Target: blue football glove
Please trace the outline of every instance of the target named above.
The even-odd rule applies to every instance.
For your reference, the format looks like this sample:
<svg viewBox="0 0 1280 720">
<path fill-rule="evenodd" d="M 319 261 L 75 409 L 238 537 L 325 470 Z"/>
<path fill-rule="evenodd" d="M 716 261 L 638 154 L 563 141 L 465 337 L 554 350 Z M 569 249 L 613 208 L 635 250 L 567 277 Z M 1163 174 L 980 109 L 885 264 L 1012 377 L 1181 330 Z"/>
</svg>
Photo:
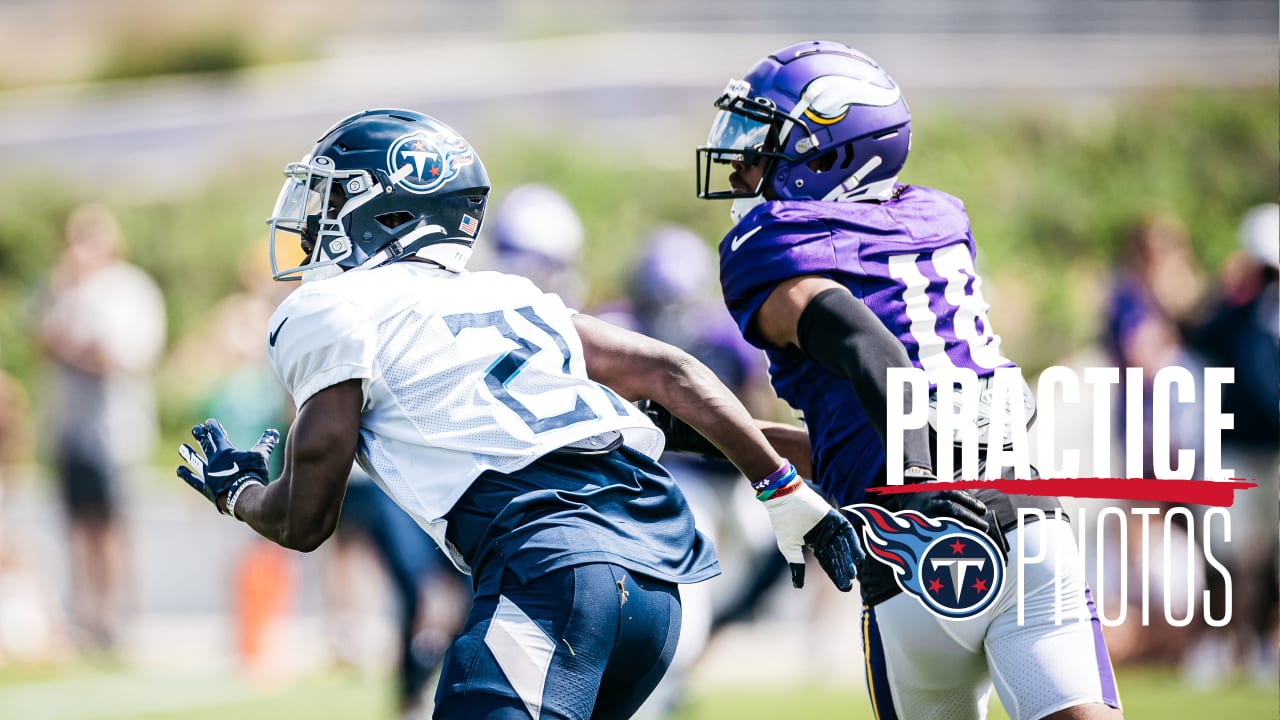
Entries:
<svg viewBox="0 0 1280 720">
<path fill-rule="evenodd" d="M 798 488 L 786 494 L 779 493 L 763 501 L 773 525 L 779 548 L 790 567 L 794 587 L 803 588 L 805 575 L 804 548 L 811 550 L 824 571 L 840 591 L 849 592 L 857 575 L 857 568 L 865 559 L 865 554 L 857 540 L 851 523 L 802 480 L 797 478 Z"/>
<path fill-rule="evenodd" d="M 179 449 L 179 454 L 190 467 L 178 466 L 177 475 L 217 506 L 219 497 L 233 492 L 248 483 L 268 484 L 269 480 L 268 458 L 281 438 L 276 429 L 267 429 L 248 451 L 237 450 L 229 441 L 225 430 L 216 419 L 210 419 L 192 428 L 192 434 L 199 444 L 201 452 L 184 443 Z"/>
</svg>

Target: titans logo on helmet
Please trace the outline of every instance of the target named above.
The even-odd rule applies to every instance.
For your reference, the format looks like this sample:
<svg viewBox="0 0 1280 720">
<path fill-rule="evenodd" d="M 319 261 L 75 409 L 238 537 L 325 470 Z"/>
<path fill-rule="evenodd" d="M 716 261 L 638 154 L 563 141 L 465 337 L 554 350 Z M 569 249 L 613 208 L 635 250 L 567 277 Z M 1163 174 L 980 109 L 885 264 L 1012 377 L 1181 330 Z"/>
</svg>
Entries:
<svg viewBox="0 0 1280 720">
<path fill-rule="evenodd" d="M 959 619 L 972 617 L 987 609 L 998 594 L 1005 575 L 1004 556 L 987 536 L 951 518 L 931 518 L 915 511 L 905 510 L 894 513 L 875 505 L 855 504 L 843 508 L 859 518 L 867 554 L 893 569 L 897 583 L 903 591 L 915 596 L 931 611 L 944 618 Z"/>
<path fill-rule="evenodd" d="M 433 192 L 456 177 L 460 167 L 471 164 L 474 160 L 474 154 L 470 145 L 460 137 L 446 133 L 425 134 L 421 131 L 402 136 L 390 145 L 387 156 L 387 165 L 395 184 L 417 194 L 425 194 Z"/>
</svg>

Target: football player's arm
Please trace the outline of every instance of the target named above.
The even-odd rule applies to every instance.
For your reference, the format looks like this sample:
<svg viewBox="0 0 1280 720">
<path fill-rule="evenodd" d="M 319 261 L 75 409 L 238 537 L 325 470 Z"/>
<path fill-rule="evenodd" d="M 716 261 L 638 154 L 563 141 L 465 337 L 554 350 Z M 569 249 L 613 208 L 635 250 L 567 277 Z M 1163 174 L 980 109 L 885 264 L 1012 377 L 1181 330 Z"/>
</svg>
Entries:
<svg viewBox="0 0 1280 720">
<path fill-rule="evenodd" d="M 666 451 L 691 453 L 714 459 L 727 459 L 723 451 L 686 422 L 674 415 L 662 405 L 648 398 L 636 404 L 667 437 Z M 755 418 L 754 423 L 777 453 L 792 462 L 801 476 L 812 478 L 811 447 L 807 432 L 800 427 Z"/>
<path fill-rule="evenodd" d="M 812 450 L 809 436 L 804 428 L 783 423 L 756 419 L 755 423 L 775 450 L 784 457 L 791 461 L 802 477 L 813 478 Z"/>
<path fill-rule="evenodd" d="M 747 477 L 769 514 L 780 549 L 790 565 L 794 587 L 804 586 L 804 547 L 811 550 L 832 582 L 842 591 L 850 591 L 862 553 L 849 522 L 797 476 L 797 470 L 772 447 L 740 401 L 707 367 L 679 348 L 578 313 L 573 320 L 583 345 L 588 375 L 631 401 L 646 398 L 656 401 L 716 445 Z"/>
<path fill-rule="evenodd" d="M 337 525 L 348 479 L 354 459 L 364 399 L 361 380 L 349 380 L 323 389 L 307 399 L 299 410 L 289 433 L 283 472 L 277 479 L 264 486 L 256 485 L 245 489 L 237 499 L 234 514 L 263 536 L 287 548 L 307 552 L 314 550 L 332 534 Z M 225 509 L 225 499 L 221 499 L 218 506 Z"/>
<path fill-rule="evenodd" d="M 784 281 L 773 290 L 754 316 L 755 330 L 768 342 L 778 347 L 794 346 L 827 369 L 849 380 L 870 421 L 883 441 L 886 433 L 888 395 L 887 378 L 889 367 L 911 367 L 911 362 L 901 342 L 865 304 L 834 280 L 818 276 L 802 276 Z M 904 432 L 904 466 L 933 470 L 927 428 L 921 428 Z M 904 387 L 903 411 L 912 407 L 909 387 Z"/>
<path fill-rule="evenodd" d="M 629 402 L 647 398 L 659 404 L 707 438 L 749 478 L 761 478 L 775 471 L 785 460 L 765 439 L 743 405 L 709 368 L 679 348 L 580 313 L 574 316 L 574 323 L 583 343 L 588 374 L 594 380 L 610 387 Z"/>
<path fill-rule="evenodd" d="M 785 281 L 775 288 L 755 316 L 756 330 L 768 341 L 778 346 L 794 345 L 827 369 L 849 379 L 870 420 L 883 441 L 886 433 L 888 368 L 909 367 L 911 363 L 901 342 L 866 305 L 835 281 L 820 276 L 803 276 Z M 870 499 L 893 510 L 912 509 L 928 515 L 953 517 L 984 533 L 989 527 L 986 506 L 962 489 L 891 495 Z M 905 431 L 903 440 L 905 476 L 908 483 L 934 481 L 927 427 Z M 904 387 L 903 412 L 911 407 L 910 387 Z"/>
</svg>

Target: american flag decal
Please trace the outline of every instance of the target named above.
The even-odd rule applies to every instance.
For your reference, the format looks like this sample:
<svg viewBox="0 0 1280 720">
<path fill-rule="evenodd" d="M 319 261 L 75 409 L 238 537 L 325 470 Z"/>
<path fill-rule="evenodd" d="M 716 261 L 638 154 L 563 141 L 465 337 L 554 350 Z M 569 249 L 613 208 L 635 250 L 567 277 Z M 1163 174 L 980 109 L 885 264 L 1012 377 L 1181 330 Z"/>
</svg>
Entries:
<svg viewBox="0 0 1280 720">
<path fill-rule="evenodd" d="M 475 218 L 469 215 L 463 214 L 459 229 L 463 232 L 472 237 L 474 237 L 478 231 L 479 221 Z"/>
</svg>

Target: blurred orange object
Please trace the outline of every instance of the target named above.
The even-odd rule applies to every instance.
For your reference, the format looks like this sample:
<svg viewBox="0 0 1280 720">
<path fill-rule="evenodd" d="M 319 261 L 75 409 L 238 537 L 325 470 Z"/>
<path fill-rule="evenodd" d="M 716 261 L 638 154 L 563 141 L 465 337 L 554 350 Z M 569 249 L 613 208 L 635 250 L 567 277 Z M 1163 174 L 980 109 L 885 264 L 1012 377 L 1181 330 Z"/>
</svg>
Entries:
<svg viewBox="0 0 1280 720">
<path fill-rule="evenodd" d="M 234 599 L 237 645 L 236 650 L 245 668 L 252 671 L 264 669 L 271 659 L 269 655 L 270 642 L 281 618 L 293 605 L 296 594 L 296 576 L 293 559 L 286 550 L 268 541 L 258 540 L 249 546 L 235 572 L 234 585 Z"/>
</svg>

